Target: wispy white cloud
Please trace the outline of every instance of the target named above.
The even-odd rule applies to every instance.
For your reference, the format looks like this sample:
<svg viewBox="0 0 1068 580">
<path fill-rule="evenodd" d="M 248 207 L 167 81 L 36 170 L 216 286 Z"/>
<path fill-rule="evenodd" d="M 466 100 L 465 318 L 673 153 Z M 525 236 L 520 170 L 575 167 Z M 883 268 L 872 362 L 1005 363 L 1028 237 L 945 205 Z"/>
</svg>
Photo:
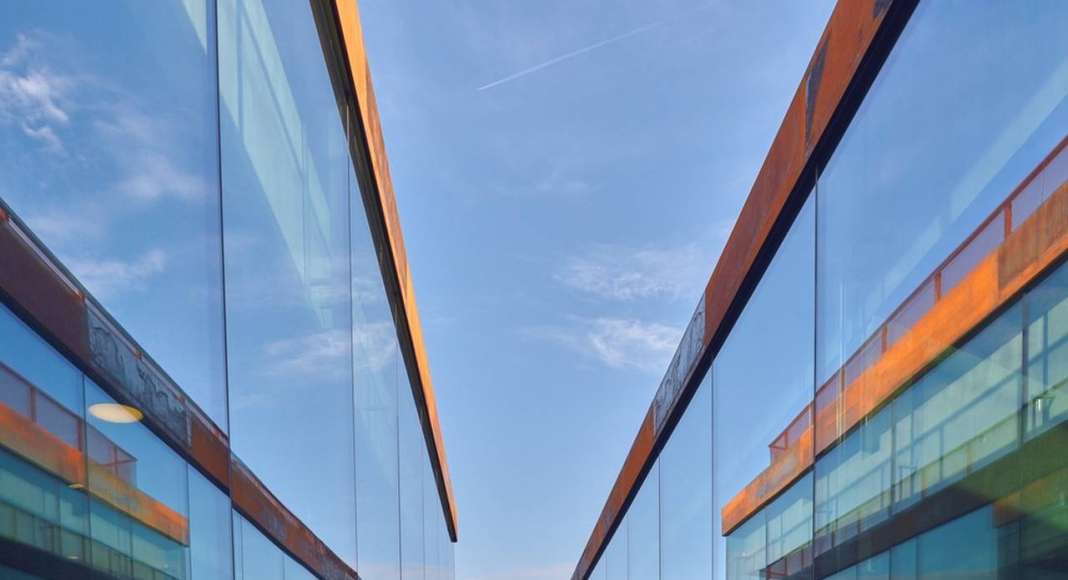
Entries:
<svg viewBox="0 0 1068 580">
<path fill-rule="evenodd" d="M 171 130 L 160 121 L 148 115 L 131 102 L 121 102 L 110 107 L 109 115 L 95 120 L 93 125 L 98 134 L 118 150 L 127 153 L 117 161 L 122 170 L 115 188 L 136 201 L 151 202 L 167 197 L 189 202 L 203 201 L 210 187 L 203 177 L 185 169 L 176 163 L 168 149 L 171 139 Z"/>
<path fill-rule="evenodd" d="M 96 296 L 102 299 L 119 293 L 144 291 L 153 277 L 165 271 L 167 262 L 166 253 L 159 249 L 153 249 L 146 252 L 136 259 L 131 261 L 116 259 L 97 259 L 85 257 L 74 257 L 63 260 L 80 281 Z"/>
<path fill-rule="evenodd" d="M 576 318 L 567 326 L 537 326 L 524 329 L 524 334 L 532 338 L 552 341 L 611 368 L 618 369 L 630 368 L 655 373 L 663 370 L 676 349 L 683 330 L 679 327 L 634 319 L 601 317 L 588 319 Z"/>
<path fill-rule="evenodd" d="M 623 301 L 652 298 L 665 298 L 669 299 L 692 298 L 697 295 L 703 278 L 712 270 L 697 243 L 690 243 L 675 247 L 644 247 L 636 248 L 604 244 L 592 246 L 581 253 L 566 260 L 554 277 L 560 283 L 597 297 Z"/>
<path fill-rule="evenodd" d="M 333 378 L 340 379 L 350 375 L 351 347 L 351 337 L 346 330 L 335 329 L 269 342 L 264 346 L 263 353 L 268 364 L 261 371 L 268 376 Z"/>
<path fill-rule="evenodd" d="M 63 103 L 71 84 L 71 80 L 32 60 L 30 54 L 41 45 L 37 38 L 26 34 L 19 34 L 13 46 L 0 55 L 0 122 L 18 124 L 26 135 L 42 144 L 48 150 L 57 153 L 64 152 L 63 144 L 55 128 L 70 123 L 70 116 Z"/>
<path fill-rule="evenodd" d="M 24 123 L 20 126 L 25 134 L 43 144 L 45 148 L 54 153 L 63 153 L 65 150 L 63 143 L 57 135 L 51 126 L 43 125 L 35 128 L 26 123 Z"/>
</svg>

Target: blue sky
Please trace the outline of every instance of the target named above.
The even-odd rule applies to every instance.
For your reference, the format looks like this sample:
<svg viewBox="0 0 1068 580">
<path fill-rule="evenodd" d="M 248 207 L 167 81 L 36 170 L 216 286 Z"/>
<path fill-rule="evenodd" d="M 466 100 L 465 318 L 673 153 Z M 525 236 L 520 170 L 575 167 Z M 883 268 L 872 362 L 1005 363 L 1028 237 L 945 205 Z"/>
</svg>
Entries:
<svg viewBox="0 0 1068 580">
<path fill-rule="evenodd" d="M 461 519 L 461 541 L 457 548 L 457 577 L 463 580 L 556 579 L 569 576 L 791 98 L 834 4 L 827 0 L 800 3 L 702 2 L 691 0 L 632 0 L 508 2 L 473 0 L 433 3 L 410 0 L 363 0 L 361 10 L 392 171 L 422 314 Z"/>
</svg>

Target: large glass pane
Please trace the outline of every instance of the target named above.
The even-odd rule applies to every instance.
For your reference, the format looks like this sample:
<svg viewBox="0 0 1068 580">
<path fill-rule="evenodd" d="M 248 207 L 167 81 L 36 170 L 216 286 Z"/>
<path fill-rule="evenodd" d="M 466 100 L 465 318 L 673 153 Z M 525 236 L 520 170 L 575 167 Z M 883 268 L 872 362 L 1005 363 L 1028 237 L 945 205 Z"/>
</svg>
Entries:
<svg viewBox="0 0 1068 580">
<path fill-rule="evenodd" d="M 696 578 L 710 578 L 712 574 L 712 504 L 712 380 L 710 372 L 700 385 L 663 450 L 660 457 L 661 579 L 666 580 L 688 580 Z"/>
<path fill-rule="evenodd" d="M 139 422 L 142 414 L 139 410 L 119 404 L 90 381 L 86 379 L 86 443 L 88 463 L 88 489 L 92 497 L 90 504 L 91 558 L 92 566 L 110 576 L 144 578 L 162 575 L 180 579 L 188 578 L 188 548 L 190 540 L 187 465 L 176 453 Z"/>
<path fill-rule="evenodd" d="M 813 463 L 812 401 L 814 396 L 815 214 L 814 199 L 808 198 L 713 363 L 715 402 L 715 459 L 716 579 L 805 577 L 811 574 L 811 478 L 798 479 Z M 788 487 L 788 492 L 769 507 L 770 501 Z"/>
<path fill-rule="evenodd" d="M 214 5 L 211 0 L 97 2 L 16 0 L 0 5 L 0 173 L 4 176 L 0 194 L 73 273 L 219 426 L 226 427 L 218 170 Z"/>
<path fill-rule="evenodd" d="M 424 521 L 424 510 L 425 496 L 423 476 L 427 457 L 420 424 L 414 401 L 407 389 L 402 389 L 407 392 L 400 393 L 400 438 L 399 442 L 402 579 L 407 580 L 415 579 L 424 580 L 424 566 L 428 566 L 430 562 L 429 554 L 433 549 L 433 535 L 430 531 L 429 520 Z"/>
<path fill-rule="evenodd" d="M 233 449 L 283 503 L 347 563 L 356 566 L 355 479 L 349 257 L 349 160 L 344 131 L 309 3 L 284 0 L 220 0 L 219 5 L 220 96 L 228 354 Z"/>
<path fill-rule="evenodd" d="M 231 540 L 231 506 L 229 497 L 217 488 L 194 468 L 189 466 L 189 503 L 191 580 L 231 579 L 233 575 Z"/>
<path fill-rule="evenodd" d="M 647 476 L 627 513 L 628 521 L 628 565 L 630 579 L 657 580 L 660 576 L 660 558 L 659 463 L 657 462 Z"/>
<path fill-rule="evenodd" d="M 627 518 L 625 517 L 619 525 L 614 533 L 604 554 L 606 578 L 608 580 L 628 580 L 628 548 L 627 525 Z"/>
<path fill-rule="evenodd" d="M 815 469 L 815 567 L 830 573 L 844 573 L 867 553 L 890 550 L 893 577 L 983 577 L 1044 578 L 1053 570 L 1063 570 L 1063 555 L 1068 544 L 1068 511 L 1060 499 L 1068 488 L 1068 461 L 1062 432 L 1068 416 L 1059 402 L 1068 355 L 1062 345 L 1068 324 L 1068 267 L 1061 266 L 982 326 L 968 340 L 946 352 L 937 363 L 850 430 L 818 459 Z"/>
<path fill-rule="evenodd" d="M 1058 1 L 973 3 L 966 0 L 921 2 L 819 180 L 819 330 L 818 380 L 822 385 L 878 332 L 880 327 L 962 242 L 970 236 L 1064 138 L 1068 121 L 1068 15 L 1068 4 Z M 1004 236 L 1001 223 L 982 231 L 970 249 L 912 303 L 911 308 L 926 309 L 933 295 L 948 291 Z M 1017 226 L 1052 189 L 1028 193 L 1009 221 Z M 908 312 L 905 328 L 892 330 L 901 335 L 915 318 Z"/>
<path fill-rule="evenodd" d="M 235 574 L 235 580 L 286 580 L 285 568 L 288 557 L 249 522 L 235 511 L 233 515 Z"/>
<path fill-rule="evenodd" d="M 410 398 L 408 383 L 398 386 L 404 374 L 392 314 L 383 286 L 376 253 L 361 203 L 352 203 L 351 233 L 353 320 L 352 324 L 353 362 L 355 379 L 358 537 L 359 570 L 362 577 L 372 580 L 397 580 L 400 576 L 400 537 L 398 457 L 398 393 Z M 350 180 L 352 200 L 361 199 L 354 176 Z"/>
</svg>

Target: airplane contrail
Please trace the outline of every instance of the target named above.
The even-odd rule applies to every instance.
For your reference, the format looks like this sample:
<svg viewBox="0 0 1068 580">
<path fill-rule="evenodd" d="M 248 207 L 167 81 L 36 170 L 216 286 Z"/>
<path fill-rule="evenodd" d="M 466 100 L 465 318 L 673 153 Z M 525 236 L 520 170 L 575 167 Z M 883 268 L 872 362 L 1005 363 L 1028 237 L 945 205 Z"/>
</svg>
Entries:
<svg viewBox="0 0 1068 580">
<path fill-rule="evenodd" d="M 591 51 L 665 25 L 666 21 L 661 20 L 635 29 L 562 55 L 479 87 L 476 91 L 483 91 L 520 78 Z"/>
</svg>

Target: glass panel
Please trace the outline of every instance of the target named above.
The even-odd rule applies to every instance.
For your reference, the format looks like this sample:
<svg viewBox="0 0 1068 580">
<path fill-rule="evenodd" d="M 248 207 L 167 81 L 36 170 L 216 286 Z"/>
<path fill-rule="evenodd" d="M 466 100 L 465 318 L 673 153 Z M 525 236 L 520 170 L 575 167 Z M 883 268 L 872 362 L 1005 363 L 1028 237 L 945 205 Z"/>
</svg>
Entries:
<svg viewBox="0 0 1068 580">
<path fill-rule="evenodd" d="M 298 562 L 287 556 L 286 555 L 284 563 L 285 580 L 316 580 L 316 576 Z"/>
<path fill-rule="evenodd" d="M 710 372 L 698 388 L 660 456 L 661 576 L 663 580 L 687 580 L 695 578 L 710 578 L 712 574 L 712 381 Z"/>
<path fill-rule="evenodd" d="M 356 567 L 355 473 L 349 258 L 349 162 L 345 135 L 309 3 L 283 0 L 220 0 L 219 5 L 219 39 L 222 172 L 226 253 L 227 328 L 233 449 L 281 501 L 349 565 Z"/>
<path fill-rule="evenodd" d="M 4 394 L 2 402 L 24 415 L 28 416 L 32 399 L 41 394 L 78 416 L 83 414 L 82 380 L 80 372 L 10 311 L 7 307 L 0 304 L 0 385 Z"/>
<path fill-rule="evenodd" d="M 1068 36 L 1062 34 L 1068 24 L 1068 4 L 1052 0 L 1029 3 L 975 3 L 962 0 L 920 3 L 819 180 L 819 335 L 817 380 L 823 384 L 878 332 L 881 324 L 1005 201 L 1064 137 L 1068 119 Z M 946 293 L 1002 237 L 1003 225 L 984 230 L 947 274 Z M 1033 198 L 1027 196 L 1020 213 L 1033 212 Z M 1013 224 L 1006 213 L 997 219 Z"/>
<path fill-rule="evenodd" d="M 139 410 L 119 405 L 91 381 L 86 380 L 86 432 L 88 467 L 88 489 L 94 498 L 90 503 L 90 527 L 92 539 L 92 566 L 112 576 L 152 577 L 162 574 L 181 579 L 187 578 L 187 551 L 190 536 L 186 463 L 169 447 L 138 421 L 140 414 Z"/>
<path fill-rule="evenodd" d="M 605 552 L 606 580 L 628 580 L 628 548 L 627 525 L 628 519 L 624 518 L 617 528 L 613 535 Z"/>
<path fill-rule="evenodd" d="M 627 512 L 628 523 L 628 565 L 630 578 L 636 579 L 657 580 L 660 576 L 660 538 L 659 529 L 660 523 L 659 498 L 659 462 L 656 462 L 650 471 Z"/>
<path fill-rule="evenodd" d="M 433 536 L 428 518 L 424 522 L 424 504 L 429 497 L 424 490 L 423 473 L 427 455 L 418 416 L 412 396 L 406 391 L 400 394 L 400 441 L 399 445 L 400 463 L 400 493 L 402 576 L 405 580 L 424 578 L 424 566 L 430 563 L 429 553 L 433 550 Z"/>
<path fill-rule="evenodd" d="M 285 561 L 288 557 L 250 523 L 235 511 L 233 515 L 234 543 L 235 560 L 236 568 L 235 580 L 286 580 Z"/>
<path fill-rule="evenodd" d="M 1068 412 L 1060 402 L 1067 356 L 1062 344 L 1068 329 L 1068 267 L 1062 266 L 983 326 L 968 341 L 952 349 L 931 368 L 852 429 L 817 461 L 815 472 L 816 568 L 839 568 L 852 566 L 858 549 L 887 548 L 887 538 L 919 538 L 918 545 L 900 544 L 890 551 L 894 577 L 985 577 L 1043 578 L 1046 571 L 1061 569 L 1068 544 L 1068 511 L 1059 499 L 1068 489 L 1068 460 L 1062 435 Z"/>
<path fill-rule="evenodd" d="M 424 559 L 425 579 L 430 580 L 439 580 L 441 573 L 441 562 L 443 546 L 442 539 L 444 531 L 444 519 L 438 494 L 434 475 L 428 459 L 425 446 L 422 442 L 422 430 L 419 431 L 421 448 L 420 467 L 422 474 L 423 490 L 424 542 Z"/>
<path fill-rule="evenodd" d="M 190 466 L 188 470 L 189 476 L 189 503 L 191 580 L 202 580 L 228 579 L 233 577 L 231 526 L 231 506 L 229 497 L 211 483 L 194 468 Z"/>
<path fill-rule="evenodd" d="M 355 378 L 358 540 L 359 570 L 362 576 L 374 580 L 395 580 L 400 578 L 400 538 L 398 456 L 398 393 L 405 394 L 409 388 L 406 382 L 398 389 L 403 372 L 392 315 L 382 282 L 376 253 L 367 224 L 365 212 L 360 204 L 352 203 L 351 233 L 353 320 L 353 361 Z M 350 176 L 351 199 L 361 199 L 354 176 Z"/>
<path fill-rule="evenodd" d="M 210 0 L 173 0 L 158 2 L 4 2 L 0 8 L 0 102 L 0 174 L 5 175 L 1 195 L 72 272 L 219 426 L 226 427 L 218 170 L 214 5 Z"/>
<path fill-rule="evenodd" d="M 716 579 L 811 576 L 811 478 L 798 479 L 813 462 L 813 444 L 815 257 L 815 201 L 810 197 L 802 208 L 713 363 L 715 391 L 715 459 Z M 773 497 L 789 486 L 790 490 L 770 508 L 766 507 Z"/>
<path fill-rule="evenodd" d="M 86 564 L 89 560 L 89 525 L 88 500 L 84 489 L 53 473 L 32 460 L 10 452 L 6 449 L 0 449 L 0 538 L 34 547 L 68 560 Z M 15 555 L 0 553 L 0 563 Z"/>
</svg>

